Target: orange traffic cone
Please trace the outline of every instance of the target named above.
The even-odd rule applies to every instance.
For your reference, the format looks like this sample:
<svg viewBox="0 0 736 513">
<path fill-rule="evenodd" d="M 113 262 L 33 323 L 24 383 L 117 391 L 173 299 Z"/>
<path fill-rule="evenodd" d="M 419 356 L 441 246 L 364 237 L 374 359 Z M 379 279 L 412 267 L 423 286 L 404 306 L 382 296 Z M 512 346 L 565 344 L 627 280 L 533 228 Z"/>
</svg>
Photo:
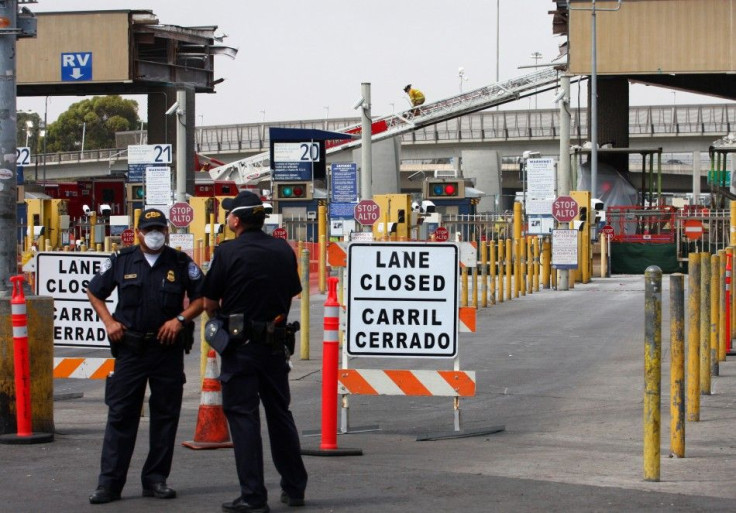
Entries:
<svg viewBox="0 0 736 513">
<path fill-rule="evenodd" d="M 221 387 L 220 383 L 216 376 L 217 372 L 216 354 L 214 350 L 209 350 L 205 374 L 203 382 L 201 402 L 199 408 L 196 428 L 193 441 L 186 441 L 181 444 L 185 447 L 196 450 L 203 449 L 233 448 L 233 444 L 230 439 L 228 427 L 222 406 Z"/>
</svg>

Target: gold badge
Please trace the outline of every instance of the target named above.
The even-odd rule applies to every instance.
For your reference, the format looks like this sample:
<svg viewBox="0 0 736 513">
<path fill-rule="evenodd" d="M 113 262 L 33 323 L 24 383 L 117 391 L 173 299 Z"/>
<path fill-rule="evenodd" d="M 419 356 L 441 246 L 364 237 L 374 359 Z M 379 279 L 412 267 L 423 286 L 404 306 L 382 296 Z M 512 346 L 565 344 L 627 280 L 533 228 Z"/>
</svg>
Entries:
<svg viewBox="0 0 736 513">
<path fill-rule="evenodd" d="M 172 282 L 176 281 L 175 280 L 174 270 L 169 270 L 166 277 L 167 281 Z"/>
<path fill-rule="evenodd" d="M 125 276 L 124 274 L 124 279 L 133 279 L 137 278 L 137 274 L 126 274 Z"/>
</svg>

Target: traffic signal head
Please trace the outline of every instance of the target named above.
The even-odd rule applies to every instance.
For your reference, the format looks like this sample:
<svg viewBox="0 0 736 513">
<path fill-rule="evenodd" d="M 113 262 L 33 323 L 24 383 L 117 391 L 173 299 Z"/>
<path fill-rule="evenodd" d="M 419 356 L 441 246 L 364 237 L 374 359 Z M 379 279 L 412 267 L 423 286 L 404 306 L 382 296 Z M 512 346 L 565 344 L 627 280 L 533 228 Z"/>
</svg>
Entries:
<svg viewBox="0 0 736 513">
<path fill-rule="evenodd" d="M 311 189 L 311 182 L 276 182 L 275 198 L 278 200 L 308 200 L 312 198 Z"/>
<path fill-rule="evenodd" d="M 464 198 L 464 181 L 455 179 L 453 180 L 427 180 L 425 183 L 424 198 L 430 200 L 437 199 L 441 200 L 454 199 L 460 199 Z"/>
<path fill-rule="evenodd" d="M 129 189 L 129 196 L 128 201 L 140 201 L 144 200 L 144 186 L 141 184 L 130 184 Z"/>
</svg>

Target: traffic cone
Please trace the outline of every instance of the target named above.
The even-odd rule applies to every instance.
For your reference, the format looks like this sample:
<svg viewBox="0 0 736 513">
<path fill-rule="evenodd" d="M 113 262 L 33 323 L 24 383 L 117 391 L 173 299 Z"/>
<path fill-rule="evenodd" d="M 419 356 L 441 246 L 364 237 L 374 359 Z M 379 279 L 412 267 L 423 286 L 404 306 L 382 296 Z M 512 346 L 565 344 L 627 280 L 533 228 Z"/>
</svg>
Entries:
<svg viewBox="0 0 736 513">
<path fill-rule="evenodd" d="M 205 449 L 232 448 L 233 444 L 230 439 L 228 426 L 222 405 L 221 386 L 217 376 L 216 354 L 214 350 L 209 350 L 202 390 L 202 397 L 198 412 L 197 422 L 193 441 L 186 441 L 181 444 L 185 447 L 196 450 Z"/>
</svg>

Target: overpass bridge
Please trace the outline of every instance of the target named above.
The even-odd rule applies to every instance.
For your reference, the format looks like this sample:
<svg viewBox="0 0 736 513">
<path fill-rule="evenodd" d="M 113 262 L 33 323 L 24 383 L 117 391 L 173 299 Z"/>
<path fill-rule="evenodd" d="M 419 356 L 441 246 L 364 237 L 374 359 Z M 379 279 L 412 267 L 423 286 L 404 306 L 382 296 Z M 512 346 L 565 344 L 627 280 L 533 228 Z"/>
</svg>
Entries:
<svg viewBox="0 0 736 513">
<path fill-rule="evenodd" d="M 537 151 L 544 156 L 557 156 L 559 152 L 559 111 L 555 109 L 487 110 L 439 122 L 398 136 L 401 141 L 401 189 L 413 190 L 420 187 L 420 183 L 409 181 L 408 176 L 418 171 L 440 169 L 465 149 L 489 149 L 498 151 L 503 158 L 503 188 L 508 189 L 518 188 L 518 159 L 525 150 Z M 638 106 L 629 108 L 629 126 L 630 148 L 662 148 L 663 191 L 686 192 L 693 190 L 693 170 L 698 170 L 704 179 L 710 166 L 708 149 L 713 142 L 736 129 L 736 104 L 702 104 L 698 105 Z M 323 119 L 194 127 L 195 151 L 229 163 L 269 150 L 268 127 L 312 128 L 337 131 L 360 122 L 359 118 Z M 120 148 L 33 155 L 31 166 L 25 170 L 26 182 L 96 178 L 122 177 L 127 170 L 127 145 L 146 143 L 146 132 L 118 133 L 117 144 Z M 587 108 L 571 109 L 571 144 L 582 145 L 588 140 Z M 628 160 L 634 184 L 641 170 L 641 157 L 634 153 Z M 336 156 L 335 160 L 345 160 L 345 156 Z M 598 141 L 602 144 L 615 141 Z"/>
</svg>

